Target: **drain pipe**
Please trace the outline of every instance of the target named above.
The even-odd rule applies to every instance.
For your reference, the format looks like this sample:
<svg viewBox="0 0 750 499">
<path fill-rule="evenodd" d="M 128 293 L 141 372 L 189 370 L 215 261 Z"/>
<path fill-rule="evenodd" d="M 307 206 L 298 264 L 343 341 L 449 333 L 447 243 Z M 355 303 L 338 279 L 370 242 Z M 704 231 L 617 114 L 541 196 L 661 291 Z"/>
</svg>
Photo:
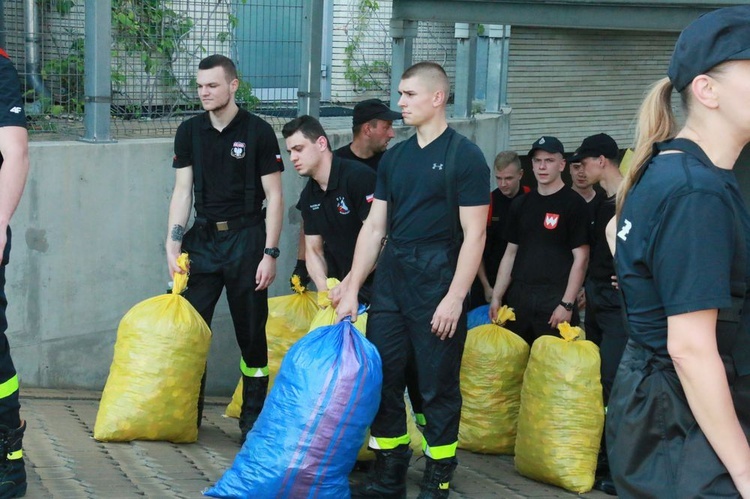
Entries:
<svg viewBox="0 0 750 499">
<path fill-rule="evenodd" d="M 39 15 L 38 5 L 36 0 L 24 0 L 24 17 L 25 27 L 26 81 L 27 87 L 34 90 L 37 99 L 50 99 L 52 95 L 45 85 L 41 75 L 41 43 Z"/>
</svg>

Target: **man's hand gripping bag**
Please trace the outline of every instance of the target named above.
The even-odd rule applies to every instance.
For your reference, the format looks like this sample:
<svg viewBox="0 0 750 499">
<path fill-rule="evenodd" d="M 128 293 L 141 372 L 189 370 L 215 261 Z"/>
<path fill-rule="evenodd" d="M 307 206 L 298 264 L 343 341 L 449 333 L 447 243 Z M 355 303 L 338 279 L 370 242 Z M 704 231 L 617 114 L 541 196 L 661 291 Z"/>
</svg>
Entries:
<svg viewBox="0 0 750 499">
<path fill-rule="evenodd" d="M 197 409 L 201 378 L 204 371 L 211 338 L 210 329 L 200 315 L 181 294 L 186 288 L 188 275 L 175 273 L 172 293 L 158 296 L 142 301 L 129 310 L 120 322 L 110 372 L 103 391 L 94 429 L 94 439 L 101 441 L 163 440 L 179 443 L 195 442 L 197 438 Z M 188 254 L 182 254 L 178 260 L 179 267 L 187 269 Z"/>
<path fill-rule="evenodd" d="M 295 275 L 292 279 L 293 285 L 292 294 L 268 299 L 268 316 L 266 328 L 268 351 L 269 386 L 273 385 L 283 358 L 294 343 L 309 331 L 310 324 L 319 309 L 316 303 L 316 293 L 308 290 L 301 284 L 299 276 Z M 242 377 L 239 381 L 231 400 L 224 413 L 228 417 L 239 418 L 242 404 Z"/>
<path fill-rule="evenodd" d="M 539 481 L 549 483 L 577 493 L 589 492 L 593 486 L 604 421 L 604 413 L 600 372 L 600 357 L 598 347 L 591 341 L 579 340 L 580 328 L 563 323 L 558 328 L 563 338 L 543 335 L 534 342 L 524 377 L 522 390 L 515 450 L 515 466 L 520 474 Z"/>
<path fill-rule="evenodd" d="M 353 467 L 367 428 L 374 418 L 379 405 L 382 381 L 382 364 L 376 348 L 346 320 L 338 324 L 321 327 L 307 334 L 292 347 L 284 358 L 275 383 L 266 400 L 263 409 L 232 466 L 214 487 L 203 492 L 206 496 L 224 498 L 320 498 L 341 499 L 350 497 L 348 475 Z"/>
<path fill-rule="evenodd" d="M 495 323 L 478 326 L 468 331 L 461 366 L 460 383 L 463 402 L 459 430 L 458 447 L 474 452 L 492 454 L 512 454 L 514 450 L 523 379 L 529 356 L 529 346 L 522 338 L 502 326 L 509 320 L 516 320 L 513 310 L 504 305 L 499 311 Z"/>
</svg>

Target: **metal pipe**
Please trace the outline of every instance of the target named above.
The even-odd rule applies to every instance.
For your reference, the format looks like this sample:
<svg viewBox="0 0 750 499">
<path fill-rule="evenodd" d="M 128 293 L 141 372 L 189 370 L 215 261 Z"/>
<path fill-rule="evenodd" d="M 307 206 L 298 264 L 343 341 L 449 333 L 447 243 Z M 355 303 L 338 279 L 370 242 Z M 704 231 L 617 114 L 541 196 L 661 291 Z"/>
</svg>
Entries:
<svg viewBox="0 0 750 499">
<path fill-rule="evenodd" d="M 33 89 L 37 98 L 51 98 L 52 95 L 45 85 L 41 75 L 41 42 L 38 4 L 36 0 L 24 0 L 24 7 L 25 39 L 25 46 L 26 64 L 25 64 L 27 88 Z"/>
</svg>

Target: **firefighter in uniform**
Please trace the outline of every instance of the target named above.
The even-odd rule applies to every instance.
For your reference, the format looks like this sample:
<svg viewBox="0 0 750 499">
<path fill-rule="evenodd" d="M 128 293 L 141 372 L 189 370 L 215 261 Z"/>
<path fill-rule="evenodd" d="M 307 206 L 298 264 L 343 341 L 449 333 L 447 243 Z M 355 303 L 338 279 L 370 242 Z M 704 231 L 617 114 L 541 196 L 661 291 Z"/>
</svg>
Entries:
<svg viewBox="0 0 750 499">
<path fill-rule="evenodd" d="M 0 498 L 24 497 L 27 487 L 26 476 L 22 451 L 22 439 L 27 424 L 20 419 L 19 382 L 11 356 L 9 343 L 5 333 L 8 327 L 6 315 L 7 301 L 5 293 L 5 270 L 9 260 L 11 245 L 11 233 L 9 223 L 23 192 L 29 167 L 28 142 L 24 104 L 20 88 L 18 75 L 6 52 L 0 48 L 0 253 L 2 257 L 0 264 Z"/>
<path fill-rule="evenodd" d="M 459 372 L 466 335 L 466 298 L 478 268 L 484 244 L 489 195 L 488 165 L 478 147 L 447 126 L 445 110 L 450 84 L 442 67 L 434 63 L 422 62 L 410 67 L 402 76 L 399 89 L 404 122 L 417 128 L 415 135 L 386 152 L 380 164 L 373 205 L 358 238 L 352 270 L 342 284 L 337 311 L 339 318 L 350 316 L 356 320 L 358 290 L 377 262 L 378 268 L 373 286 L 373 295 L 368 324 L 368 337 L 377 347 L 383 361 L 383 387 L 380 407 L 371 428 L 370 447 L 375 451 L 376 461 L 368 480 L 353 488 L 352 497 L 402 497 L 406 489 L 406 474 L 411 454 L 406 426 L 403 394 L 409 356 L 413 354 L 426 423 L 422 445 L 427 459 L 419 499 L 447 497 L 451 478 L 457 463 L 455 457 L 461 406 Z"/>
<path fill-rule="evenodd" d="M 243 441 L 262 409 L 268 386 L 267 348 L 265 327 L 268 314 L 267 289 L 275 277 L 283 210 L 281 183 L 282 164 L 277 140 L 271 125 L 236 105 L 235 96 L 239 83 L 234 63 L 223 55 L 212 55 L 200 61 L 197 79 L 198 94 L 205 112 L 182 123 L 176 132 L 174 164 L 176 179 L 170 206 L 166 252 L 170 273 L 181 272 L 175 261 L 183 249 L 190 255 L 190 284 L 185 296 L 210 326 L 216 302 L 225 288 L 241 357 L 240 367 L 243 383 L 243 399 L 239 423 Z M 190 230 L 185 232 L 195 191 L 195 221 Z"/>
</svg>

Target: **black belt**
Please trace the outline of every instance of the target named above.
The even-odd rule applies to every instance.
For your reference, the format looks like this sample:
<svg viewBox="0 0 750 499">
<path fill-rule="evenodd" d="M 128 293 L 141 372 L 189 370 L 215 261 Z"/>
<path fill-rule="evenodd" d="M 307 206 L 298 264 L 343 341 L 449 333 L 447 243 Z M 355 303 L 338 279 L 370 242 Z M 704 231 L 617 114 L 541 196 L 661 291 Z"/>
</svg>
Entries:
<svg viewBox="0 0 750 499">
<path fill-rule="evenodd" d="M 219 232 L 241 229 L 251 227 L 257 225 L 263 221 L 263 217 L 259 216 L 243 217 L 229 220 L 213 222 L 202 218 L 196 218 L 195 225 L 200 228 L 207 228 L 215 230 Z"/>
</svg>

